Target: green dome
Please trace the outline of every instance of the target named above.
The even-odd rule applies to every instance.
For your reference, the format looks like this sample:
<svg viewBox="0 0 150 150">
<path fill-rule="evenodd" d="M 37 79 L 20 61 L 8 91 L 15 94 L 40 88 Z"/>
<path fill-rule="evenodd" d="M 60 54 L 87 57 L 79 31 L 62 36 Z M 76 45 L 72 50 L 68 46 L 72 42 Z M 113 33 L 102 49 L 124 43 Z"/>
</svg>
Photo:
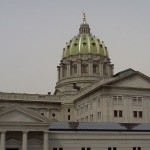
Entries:
<svg viewBox="0 0 150 150">
<path fill-rule="evenodd" d="M 67 57 L 80 54 L 82 55 L 89 54 L 93 54 L 102 56 L 109 57 L 108 50 L 107 52 L 107 48 L 104 44 L 102 40 L 101 42 L 100 39 L 96 38 L 97 37 L 90 35 L 92 34 L 78 34 L 80 35 L 76 36 L 73 38 L 67 43 L 66 44 L 65 49 L 64 47 L 63 52 L 62 59 Z"/>
</svg>

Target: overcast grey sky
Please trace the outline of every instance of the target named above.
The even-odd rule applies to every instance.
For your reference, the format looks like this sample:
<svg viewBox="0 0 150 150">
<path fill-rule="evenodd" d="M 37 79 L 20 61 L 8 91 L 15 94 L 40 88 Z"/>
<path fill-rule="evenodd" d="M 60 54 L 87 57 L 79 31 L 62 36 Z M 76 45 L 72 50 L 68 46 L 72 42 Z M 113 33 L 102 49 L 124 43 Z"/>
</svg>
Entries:
<svg viewBox="0 0 150 150">
<path fill-rule="evenodd" d="M 82 23 L 82 17 L 81 12 L 84 11 L 87 15 L 87 21 L 90 26 L 92 34 L 103 40 L 108 49 L 111 61 L 115 66 L 115 73 L 128 68 L 132 68 L 138 70 L 147 75 L 150 76 L 150 49 L 149 51 L 150 43 L 150 0 L 0 0 L 0 92 L 33 93 L 45 94 L 49 91 L 53 92 L 57 79 L 57 69 L 65 43 L 69 41 L 73 37 L 78 34 L 79 25 Z"/>
</svg>

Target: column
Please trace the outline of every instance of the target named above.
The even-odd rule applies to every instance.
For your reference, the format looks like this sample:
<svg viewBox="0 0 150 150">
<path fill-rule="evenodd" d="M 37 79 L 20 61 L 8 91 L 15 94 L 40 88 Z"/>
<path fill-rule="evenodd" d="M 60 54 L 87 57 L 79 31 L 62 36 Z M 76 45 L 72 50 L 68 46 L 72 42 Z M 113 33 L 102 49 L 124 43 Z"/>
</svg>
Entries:
<svg viewBox="0 0 150 150">
<path fill-rule="evenodd" d="M 62 79 L 63 75 L 63 67 L 61 63 L 60 65 L 60 79 Z"/>
<path fill-rule="evenodd" d="M 27 131 L 23 131 L 22 142 L 22 150 L 27 150 L 27 136 L 28 132 Z"/>
<path fill-rule="evenodd" d="M 48 147 L 49 143 L 48 140 L 49 142 L 48 133 L 49 132 L 44 132 L 43 145 L 44 143 L 43 148 L 43 150 L 48 150 L 49 146 Z"/>
<path fill-rule="evenodd" d="M 88 62 L 89 70 L 89 75 L 92 75 L 93 73 L 92 64 L 92 60 L 90 58 Z"/>
<path fill-rule="evenodd" d="M 70 73 L 71 75 L 70 70 L 70 61 L 67 65 L 67 77 L 70 77 Z"/>
<path fill-rule="evenodd" d="M 109 78 L 110 76 L 110 67 L 108 62 L 107 67 L 107 71 L 108 73 L 107 74 Z"/>
<path fill-rule="evenodd" d="M 77 63 L 77 68 L 78 76 L 81 76 L 81 60 L 78 60 Z"/>
<path fill-rule="evenodd" d="M 1 139 L 0 143 L 1 141 L 0 146 L 0 150 L 5 150 L 5 140 L 6 136 L 5 132 L 1 132 L 1 136 L 0 137 L 1 137 L 0 141 Z"/>
<path fill-rule="evenodd" d="M 58 78 L 59 81 L 60 79 L 60 66 L 57 66 Z"/>
<path fill-rule="evenodd" d="M 103 65 L 100 61 L 99 66 L 99 72 L 101 77 L 103 77 Z"/>
</svg>

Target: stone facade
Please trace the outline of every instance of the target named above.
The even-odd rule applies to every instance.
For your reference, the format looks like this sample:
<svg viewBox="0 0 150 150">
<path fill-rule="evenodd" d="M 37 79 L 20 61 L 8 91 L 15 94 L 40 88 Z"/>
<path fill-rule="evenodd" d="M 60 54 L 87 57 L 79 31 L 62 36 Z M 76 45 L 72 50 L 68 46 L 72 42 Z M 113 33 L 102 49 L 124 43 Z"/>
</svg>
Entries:
<svg viewBox="0 0 150 150">
<path fill-rule="evenodd" d="M 114 66 L 111 64 L 107 49 L 103 42 L 90 33 L 90 29 L 84 18 L 84 21 L 79 30 L 79 34 L 68 43 L 67 44 L 63 51 L 63 56 L 58 67 L 58 81 L 56 84 L 55 91 L 53 95 L 49 93 L 46 95 L 36 94 L 4 93 L 0 92 L 0 150 L 70 150 L 118 150 L 148 150 L 150 146 L 150 134 L 145 132 L 130 132 L 122 133 L 118 131 L 112 132 L 105 131 L 101 132 L 90 131 L 86 132 L 66 131 L 49 131 L 49 125 L 53 122 L 59 121 L 76 122 L 107 122 L 130 123 L 150 123 L 150 78 L 147 76 L 137 71 L 130 69 L 120 72 L 114 75 L 113 70 Z"/>
</svg>

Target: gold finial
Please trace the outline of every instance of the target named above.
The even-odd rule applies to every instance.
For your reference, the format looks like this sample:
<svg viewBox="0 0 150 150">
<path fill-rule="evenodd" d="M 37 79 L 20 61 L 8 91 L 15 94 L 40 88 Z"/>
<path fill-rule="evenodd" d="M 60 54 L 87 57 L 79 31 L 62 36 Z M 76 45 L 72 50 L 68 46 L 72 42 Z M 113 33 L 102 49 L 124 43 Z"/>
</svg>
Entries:
<svg viewBox="0 0 150 150">
<path fill-rule="evenodd" d="M 86 16 L 85 12 L 82 11 L 83 17 L 83 22 L 85 25 L 86 21 Z"/>
</svg>

